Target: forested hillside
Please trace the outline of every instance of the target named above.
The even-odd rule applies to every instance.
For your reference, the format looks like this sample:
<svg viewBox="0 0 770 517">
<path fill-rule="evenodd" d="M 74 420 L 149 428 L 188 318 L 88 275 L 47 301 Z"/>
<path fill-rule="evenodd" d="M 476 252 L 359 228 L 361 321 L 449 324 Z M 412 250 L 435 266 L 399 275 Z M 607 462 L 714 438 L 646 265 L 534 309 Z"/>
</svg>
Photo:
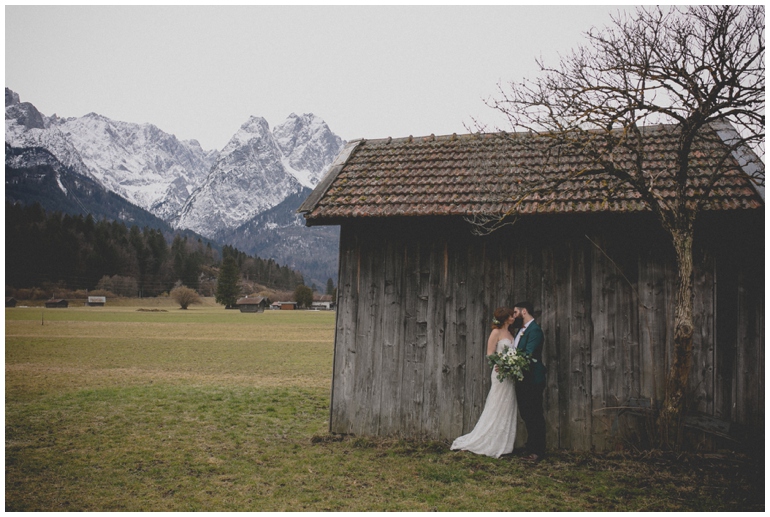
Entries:
<svg viewBox="0 0 770 517">
<path fill-rule="evenodd" d="M 118 221 L 96 220 L 91 216 L 63 214 L 59 212 L 46 212 L 38 203 L 28 206 L 6 203 L 6 286 L 17 288 L 35 287 L 49 284 L 74 289 L 102 289 L 129 296 L 154 296 L 167 291 L 178 282 L 208 295 L 212 292 L 222 255 L 208 243 L 177 234 L 173 236 L 158 229 L 126 225 Z M 270 260 L 248 255 L 226 245 L 222 253 L 231 253 L 237 258 L 242 274 L 247 280 L 275 289 L 292 290 L 303 281 L 302 274 Z"/>
</svg>

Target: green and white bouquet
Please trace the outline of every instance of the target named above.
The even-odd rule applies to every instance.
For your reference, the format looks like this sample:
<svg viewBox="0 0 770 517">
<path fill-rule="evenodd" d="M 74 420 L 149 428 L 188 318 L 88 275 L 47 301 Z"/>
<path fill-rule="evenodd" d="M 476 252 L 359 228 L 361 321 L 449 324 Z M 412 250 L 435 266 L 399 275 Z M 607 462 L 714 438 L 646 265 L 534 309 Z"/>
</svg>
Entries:
<svg viewBox="0 0 770 517">
<path fill-rule="evenodd" d="M 511 349 L 506 345 L 501 353 L 493 353 L 487 357 L 490 366 L 493 368 L 497 367 L 497 379 L 501 382 L 508 378 L 521 381 L 524 376 L 524 372 L 528 371 L 532 362 L 537 361 L 528 354 L 520 352 L 516 349 Z"/>
</svg>

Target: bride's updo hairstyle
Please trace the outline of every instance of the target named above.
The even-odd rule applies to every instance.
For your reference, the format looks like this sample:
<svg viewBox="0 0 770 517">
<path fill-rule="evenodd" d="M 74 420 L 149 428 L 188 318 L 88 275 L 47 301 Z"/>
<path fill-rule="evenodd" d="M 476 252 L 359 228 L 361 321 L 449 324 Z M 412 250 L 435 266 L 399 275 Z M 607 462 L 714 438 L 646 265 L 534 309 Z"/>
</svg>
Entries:
<svg viewBox="0 0 770 517">
<path fill-rule="evenodd" d="M 505 323 L 508 319 L 513 313 L 512 309 L 505 307 L 500 307 L 495 310 L 493 314 L 492 328 L 498 329 L 502 328 Z"/>
</svg>

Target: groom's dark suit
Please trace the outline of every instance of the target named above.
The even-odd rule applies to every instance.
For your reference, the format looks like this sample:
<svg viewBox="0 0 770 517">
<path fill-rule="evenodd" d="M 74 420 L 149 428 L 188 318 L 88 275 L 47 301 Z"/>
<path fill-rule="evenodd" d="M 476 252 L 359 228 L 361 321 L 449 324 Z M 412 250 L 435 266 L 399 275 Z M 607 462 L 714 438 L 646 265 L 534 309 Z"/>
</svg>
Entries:
<svg viewBox="0 0 770 517">
<path fill-rule="evenodd" d="M 517 382 L 516 389 L 519 412 L 526 425 L 527 431 L 527 450 L 541 458 L 545 455 L 545 422 L 543 412 L 543 394 L 545 387 L 546 368 L 542 361 L 542 352 L 544 340 L 544 335 L 539 325 L 533 319 L 526 328 L 517 345 L 517 350 L 530 354 L 535 361 L 531 362 L 530 370 L 525 373 L 522 381 Z"/>
</svg>

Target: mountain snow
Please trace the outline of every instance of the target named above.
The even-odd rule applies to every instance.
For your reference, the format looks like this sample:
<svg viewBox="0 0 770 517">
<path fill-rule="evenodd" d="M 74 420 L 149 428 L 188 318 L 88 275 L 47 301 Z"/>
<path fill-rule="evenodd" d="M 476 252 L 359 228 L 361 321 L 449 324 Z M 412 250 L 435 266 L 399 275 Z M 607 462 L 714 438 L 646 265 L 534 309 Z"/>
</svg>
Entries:
<svg viewBox="0 0 770 517">
<path fill-rule="evenodd" d="M 301 202 L 324 176 L 345 142 L 331 131 L 322 119 L 312 114 L 293 114 L 272 129 L 264 118 L 251 116 L 238 130 L 221 151 L 204 150 L 196 140 L 182 141 L 152 125 L 116 121 L 95 113 L 70 118 L 46 117 L 30 103 L 21 101 L 18 94 L 6 88 L 6 143 L 15 148 L 43 148 L 74 172 L 92 179 L 108 190 L 159 217 L 178 229 L 189 229 L 226 244 L 238 243 L 241 249 L 258 251 L 266 258 L 272 258 L 316 272 L 322 282 L 336 271 L 336 234 L 306 228 L 295 211 Z M 57 177 L 58 187 L 66 194 L 68 189 Z M 27 160 L 35 153 L 20 154 Z"/>
<path fill-rule="evenodd" d="M 321 179 L 344 144 L 341 138 L 333 134 L 323 120 L 311 114 L 299 116 L 292 114 L 272 131 L 264 118 L 252 117 L 243 124 L 220 153 L 217 161 L 206 180 L 189 198 L 181 210 L 179 217 L 172 222 L 175 227 L 188 228 L 210 238 L 223 231 L 236 228 L 263 212 L 279 204 L 289 196 L 298 192 L 303 186 L 311 188 Z"/>
<path fill-rule="evenodd" d="M 286 172 L 281 162 L 281 153 L 270 133 L 267 120 L 252 116 L 236 133 L 221 152 L 217 161 L 205 181 L 187 200 L 180 212 L 179 218 L 173 222 L 174 227 L 190 228 L 207 237 L 212 236 L 218 229 L 235 227 L 256 214 L 274 206 L 299 188 L 299 184 L 295 178 Z"/>
<path fill-rule="evenodd" d="M 56 127 L 49 127 L 49 119 L 40 113 L 31 103 L 21 102 L 18 94 L 6 88 L 5 100 L 6 104 L 5 137 L 6 143 L 18 148 L 43 148 L 48 150 L 64 165 L 69 167 L 79 174 L 96 179 L 82 160 L 78 151 L 64 134 Z"/>
<path fill-rule="evenodd" d="M 105 187 L 119 194 L 133 203 L 148 210 L 163 219 L 167 219 L 175 214 L 193 191 L 205 178 L 216 156 L 216 152 L 205 152 L 197 141 L 182 141 L 150 124 L 138 124 L 115 121 L 93 112 L 83 117 L 58 119 L 51 124 L 65 135 L 78 151 L 82 160 Z"/>
<path fill-rule="evenodd" d="M 139 124 L 115 121 L 94 113 L 80 117 L 61 119 L 55 116 L 45 118 L 31 103 L 21 103 L 18 95 L 6 87 L 6 142 L 17 148 L 41 147 L 50 151 L 57 159 L 77 172 L 95 179 L 105 187 L 137 205 L 164 219 L 174 216 L 192 192 L 205 178 L 217 156 L 217 151 L 204 151 L 196 140 L 182 141 L 150 124 Z"/>
<path fill-rule="evenodd" d="M 292 113 L 285 122 L 275 127 L 273 131 L 273 136 L 283 155 L 282 162 L 286 170 L 291 174 L 304 186 L 313 189 L 325 173 L 333 160 L 342 148 L 343 142 L 341 138 L 332 133 L 324 121 L 312 114 L 305 114 L 301 116 Z"/>
</svg>

